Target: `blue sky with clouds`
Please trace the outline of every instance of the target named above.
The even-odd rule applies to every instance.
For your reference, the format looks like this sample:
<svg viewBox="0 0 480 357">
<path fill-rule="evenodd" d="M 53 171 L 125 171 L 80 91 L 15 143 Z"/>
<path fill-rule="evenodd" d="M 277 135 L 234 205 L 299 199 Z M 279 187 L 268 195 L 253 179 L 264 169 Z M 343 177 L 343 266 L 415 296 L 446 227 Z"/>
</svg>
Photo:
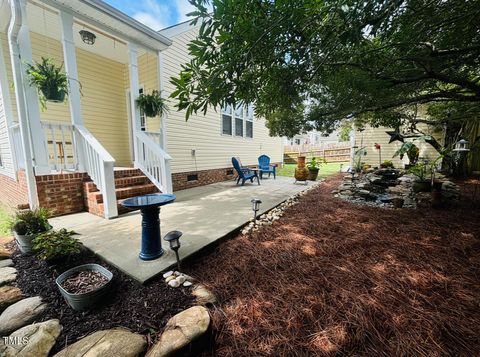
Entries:
<svg viewBox="0 0 480 357">
<path fill-rule="evenodd" d="M 103 0 L 123 12 L 155 30 L 159 30 L 165 27 L 167 27 L 189 19 L 186 14 L 193 11 L 194 7 L 186 0 L 112 0 Z"/>
</svg>

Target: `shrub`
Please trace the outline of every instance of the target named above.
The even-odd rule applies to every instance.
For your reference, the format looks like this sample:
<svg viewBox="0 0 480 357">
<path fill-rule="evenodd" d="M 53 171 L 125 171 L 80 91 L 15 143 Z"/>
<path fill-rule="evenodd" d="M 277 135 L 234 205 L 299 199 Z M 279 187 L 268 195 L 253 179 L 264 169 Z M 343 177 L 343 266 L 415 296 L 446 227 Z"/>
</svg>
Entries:
<svg viewBox="0 0 480 357">
<path fill-rule="evenodd" d="M 168 109 L 164 98 L 162 98 L 160 92 L 157 90 L 153 90 L 150 95 L 144 93 L 140 94 L 136 101 L 137 106 L 144 112 L 147 117 L 154 117 L 158 115 L 162 115 L 166 113 Z"/>
<path fill-rule="evenodd" d="M 414 165 L 410 167 L 408 171 L 414 175 L 421 181 L 425 181 L 429 172 L 429 167 L 428 163 L 419 162 Z"/>
<path fill-rule="evenodd" d="M 10 223 L 10 227 L 19 235 L 32 235 L 45 232 L 49 230 L 50 226 L 48 222 L 49 215 L 49 211 L 44 208 L 40 208 L 33 210 L 25 210 L 17 211 L 15 215 Z"/>
<path fill-rule="evenodd" d="M 40 235 L 33 240 L 33 245 L 32 249 L 38 254 L 41 259 L 46 260 L 53 260 L 61 258 L 80 253 L 82 249 L 82 244 L 74 237 L 77 233 L 73 231 L 67 231 L 65 228 L 58 231 L 51 230 Z"/>
</svg>

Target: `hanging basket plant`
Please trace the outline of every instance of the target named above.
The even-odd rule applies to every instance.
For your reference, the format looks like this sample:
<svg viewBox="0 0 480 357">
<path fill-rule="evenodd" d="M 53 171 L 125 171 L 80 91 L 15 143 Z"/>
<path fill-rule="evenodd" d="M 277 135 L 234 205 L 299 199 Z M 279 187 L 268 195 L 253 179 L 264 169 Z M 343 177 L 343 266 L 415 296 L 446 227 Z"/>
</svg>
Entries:
<svg viewBox="0 0 480 357">
<path fill-rule="evenodd" d="M 29 64 L 27 66 L 27 74 L 29 78 L 29 84 L 37 88 L 42 109 L 46 109 L 46 101 L 57 102 L 63 102 L 68 92 L 68 81 L 66 73 L 63 70 L 63 63 L 60 67 L 56 65 L 51 58 L 46 58 L 42 57 L 41 63 L 35 61 L 35 65 Z"/>
<path fill-rule="evenodd" d="M 140 94 L 136 101 L 138 108 L 148 117 L 154 117 L 165 114 L 168 110 L 166 103 L 164 98 L 162 98 L 160 92 L 157 90 L 153 90 L 150 95 L 144 93 Z"/>
</svg>

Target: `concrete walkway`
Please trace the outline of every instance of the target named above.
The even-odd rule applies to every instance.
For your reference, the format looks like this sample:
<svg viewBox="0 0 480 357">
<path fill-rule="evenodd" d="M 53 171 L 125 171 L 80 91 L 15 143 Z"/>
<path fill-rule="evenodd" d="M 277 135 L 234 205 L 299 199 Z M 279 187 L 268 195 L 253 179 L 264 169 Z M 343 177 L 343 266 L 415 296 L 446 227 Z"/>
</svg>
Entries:
<svg viewBox="0 0 480 357">
<path fill-rule="evenodd" d="M 173 203 L 161 208 L 161 229 L 162 237 L 171 230 L 180 230 L 184 234 L 181 239 L 180 257 L 184 258 L 228 234 L 249 221 L 253 215 L 250 201 L 254 196 L 262 199 L 261 212 L 267 211 L 308 186 L 301 184 L 294 184 L 294 178 L 278 177 L 276 180 L 264 179 L 260 185 L 247 183 L 243 186 L 236 186 L 234 181 L 223 182 L 176 192 L 177 200 Z M 162 244 L 166 254 L 154 261 L 143 261 L 138 258 L 141 236 L 141 212 L 133 212 L 112 220 L 108 220 L 83 212 L 55 218 L 49 220 L 55 229 L 65 228 L 75 230 L 83 244 L 110 263 L 142 283 L 172 266 L 176 262 L 174 253 L 168 248 L 168 244 L 162 238 Z"/>
</svg>

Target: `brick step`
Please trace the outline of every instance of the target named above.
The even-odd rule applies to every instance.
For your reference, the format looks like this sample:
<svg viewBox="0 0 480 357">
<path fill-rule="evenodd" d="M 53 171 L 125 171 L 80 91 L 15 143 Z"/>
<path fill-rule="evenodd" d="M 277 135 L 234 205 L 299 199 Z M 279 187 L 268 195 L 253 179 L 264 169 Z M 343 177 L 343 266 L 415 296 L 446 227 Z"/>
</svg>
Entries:
<svg viewBox="0 0 480 357">
<path fill-rule="evenodd" d="M 137 176 L 131 176 L 127 177 L 115 178 L 115 188 L 133 187 L 133 186 L 149 184 L 151 183 L 149 179 L 144 175 L 141 175 Z"/>
<path fill-rule="evenodd" d="M 104 203 L 99 203 L 89 207 L 89 213 L 91 213 L 97 215 L 101 217 L 104 217 Z M 121 205 L 121 200 L 117 200 L 117 207 L 118 213 L 119 215 L 124 214 L 135 211 L 138 209 L 133 209 L 127 208 Z"/>
<path fill-rule="evenodd" d="M 147 184 L 130 186 L 117 188 L 115 189 L 117 200 L 120 200 L 136 196 L 145 195 L 145 194 L 154 193 L 158 192 L 158 188 L 152 183 Z M 98 191 L 94 191 L 96 192 L 91 192 L 87 194 L 88 200 L 98 204 L 103 202 L 103 195 Z"/>
<path fill-rule="evenodd" d="M 143 172 L 141 170 L 134 168 L 127 168 L 123 169 L 115 169 L 114 172 L 114 177 L 115 179 L 119 178 L 123 178 L 137 176 L 143 176 Z"/>
</svg>

